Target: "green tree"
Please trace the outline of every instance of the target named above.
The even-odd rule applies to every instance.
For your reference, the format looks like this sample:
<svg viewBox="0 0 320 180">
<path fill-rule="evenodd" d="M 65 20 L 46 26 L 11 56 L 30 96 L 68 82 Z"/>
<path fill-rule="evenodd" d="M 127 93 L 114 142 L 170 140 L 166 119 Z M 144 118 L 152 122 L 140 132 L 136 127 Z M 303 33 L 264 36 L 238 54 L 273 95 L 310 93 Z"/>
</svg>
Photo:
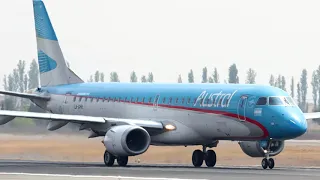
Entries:
<svg viewBox="0 0 320 180">
<path fill-rule="evenodd" d="M 135 72 L 136 71 L 132 71 L 130 77 L 130 82 L 137 82 L 137 76 Z"/>
<path fill-rule="evenodd" d="M 272 75 L 270 75 L 270 77 L 269 82 L 270 86 L 275 86 L 275 77 Z"/>
<path fill-rule="evenodd" d="M 209 77 L 208 82 L 210 83 L 214 83 L 214 81 L 212 77 Z"/>
<path fill-rule="evenodd" d="M 178 83 L 182 83 L 182 80 L 181 73 L 178 78 Z"/>
<path fill-rule="evenodd" d="M 207 71 L 207 67 L 205 67 L 203 68 L 202 77 L 202 83 L 207 83 L 208 81 Z"/>
<path fill-rule="evenodd" d="M 94 81 L 97 82 L 101 81 L 100 80 L 100 72 L 97 70 L 95 73 L 94 77 Z"/>
<path fill-rule="evenodd" d="M 118 76 L 117 72 L 111 72 L 110 75 L 110 82 L 120 82 L 119 76 Z"/>
<path fill-rule="evenodd" d="M 144 74 L 141 78 L 141 82 L 144 83 L 148 82 L 147 81 L 146 76 Z"/>
<path fill-rule="evenodd" d="M 291 91 L 291 97 L 294 98 L 294 77 L 292 77 L 291 80 L 291 89 L 290 87 Z"/>
<path fill-rule="evenodd" d="M 100 75 L 100 81 L 103 82 L 105 81 L 105 76 L 103 72 L 101 72 Z"/>
<path fill-rule="evenodd" d="M 149 72 L 148 76 L 148 80 L 146 80 L 150 83 L 153 83 L 154 81 L 154 77 L 152 72 Z"/>
<path fill-rule="evenodd" d="M 89 82 L 93 82 L 94 80 L 93 81 L 93 76 L 91 74 L 90 77 L 88 81 Z"/>
<path fill-rule="evenodd" d="M 275 87 L 281 88 L 281 75 L 279 74 L 275 82 Z"/>
<path fill-rule="evenodd" d="M 3 86 L 4 90 L 8 91 L 8 88 L 7 77 L 8 76 L 4 75 L 3 80 Z"/>
<path fill-rule="evenodd" d="M 28 88 L 31 89 L 37 88 L 39 85 L 39 72 L 38 65 L 35 59 L 33 59 L 30 65 L 30 67 L 28 73 L 28 78 L 29 76 L 28 83 Z"/>
<path fill-rule="evenodd" d="M 317 75 L 319 88 L 318 89 L 318 98 L 319 96 L 318 101 L 318 106 L 317 110 L 320 111 L 320 66 L 319 64 L 317 71 L 316 69 Z"/>
<path fill-rule="evenodd" d="M 301 109 L 302 108 L 302 104 L 301 91 L 301 86 L 299 81 L 297 84 L 297 99 L 298 105 Z"/>
<path fill-rule="evenodd" d="M 301 76 L 300 82 L 301 84 L 301 96 L 302 104 L 302 108 L 304 111 L 305 113 L 306 103 L 307 91 L 308 87 L 307 76 L 307 70 L 305 69 L 303 69 Z"/>
<path fill-rule="evenodd" d="M 27 90 L 28 88 L 28 77 L 26 73 L 24 76 L 24 83 L 23 81 L 24 86 L 24 90 Z"/>
<path fill-rule="evenodd" d="M 26 64 L 25 61 L 19 60 L 18 64 L 17 65 L 18 77 L 19 79 L 17 84 L 19 88 L 20 93 L 21 92 L 24 92 L 25 89 L 24 88 L 25 86 L 24 85 L 25 65 Z"/>
<path fill-rule="evenodd" d="M 15 108 L 15 103 L 14 103 L 16 98 L 12 96 L 5 96 L 5 107 L 3 107 L 7 110 L 14 110 Z M 14 82 L 15 84 L 14 79 L 12 74 L 9 74 L 9 75 L 6 82 L 7 83 L 6 87 L 7 85 L 7 90 L 10 91 L 14 91 L 14 85 L 15 87 Z"/>
<path fill-rule="evenodd" d="M 14 86 L 13 91 L 14 91 L 18 92 L 20 88 L 19 87 L 19 79 L 20 81 L 18 69 L 14 69 L 13 72 L 13 77 L 12 75 L 13 79 L 13 88 Z"/>
<path fill-rule="evenodd" d="M 286 80 L 284 76 L 282 76 L 281 79 L 280 85 L 281 83 L 280 88 L 285 91 L 286 91 Z"/>
<path fill-rule="evenodd" d="M 315 112 L 317 109 L 317 102 L 318 96 L 319 82 L 317 74 L 317 71 L 313 71 L 312 76 L 312 82 L 311 80 L 312 89 L 313 99 L 314 107 L 313 111 Z"/>
<path fill-rule="evenodd" d="M 236 66 L 236 64 L 232 64 L 229 68 L 229 81 L 228 79 L 229 83 L 239 84 L 237 83 L 239 83 L 238 70 Z"/>
<path fill-rule="evenodd" d="M 247 76 L 246 83 L 249 84 L 255 84 L 256 83 L 255 80 L 256 76 L 256 72 L 251 68 L 249 68 L 249 70 L 247 72 Z"/>
<path fill-rule="evenodd" d="M 219 83 L 220 82 L 219 79 L 219 75 L 217 69 L 218 68 L 214 68 L 213 79 L 213 83 Z"/>
<path fill-rule="evenodd" d="M 188 82 L 190 83 L 194 83 L 194 76 L 192 68 L 188 74 Z"/>
</svg>

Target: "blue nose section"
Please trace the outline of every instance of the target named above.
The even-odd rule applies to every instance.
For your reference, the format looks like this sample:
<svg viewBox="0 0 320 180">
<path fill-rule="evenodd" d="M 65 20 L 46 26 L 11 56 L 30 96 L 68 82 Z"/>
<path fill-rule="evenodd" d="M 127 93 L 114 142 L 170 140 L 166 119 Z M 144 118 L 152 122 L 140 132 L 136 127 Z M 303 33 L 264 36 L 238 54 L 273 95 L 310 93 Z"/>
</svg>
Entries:
<svg viewBox="0 0 320 180">
<path fill-rule="evenodd" d="M 303 114 L 298 113 L 296 114 L 292 114 L 289 120 L 290 122 L 290 129 L 291 133 L 294 137 L 298 137 L 304 134 L 307 130 L 307 122 Z"/>
</svg>

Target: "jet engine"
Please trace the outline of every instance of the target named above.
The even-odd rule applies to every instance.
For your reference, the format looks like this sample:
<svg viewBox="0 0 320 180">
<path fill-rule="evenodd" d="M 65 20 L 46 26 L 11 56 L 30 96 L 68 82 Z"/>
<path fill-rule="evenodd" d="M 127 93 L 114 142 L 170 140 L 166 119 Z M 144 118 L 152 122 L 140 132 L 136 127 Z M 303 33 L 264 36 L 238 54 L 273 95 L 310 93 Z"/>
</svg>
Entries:
<svg viewBox="0 0 320 180">
<path fill-rule="evenodd" d="M 239 144 L 241 148 L 244 153 L 251 157 L 264 157 L 265 155 L 265 151 L 267 148 L 267 142 L 265 141 L 241 141 L 243 142 L 239 142 Z M 270 146 L 270 151 L 269 156 L 275 156 L 279 154 L 283 150 L 284 146 L 284 141 L 272 141 L 271 145 Z"/>
<path fill-rule="evenodd" d="M 106 134 L 103 141 L 107 151 L 112 154 L 116 156 L 133 156 L 141 154 L 145 152 L 149 147 L 151 140 L 149 133 L 143 128 L 138 126 L 132 125 L 121 125 L 119 126 L 115 126 L 109 129 Z"/>
</svg>

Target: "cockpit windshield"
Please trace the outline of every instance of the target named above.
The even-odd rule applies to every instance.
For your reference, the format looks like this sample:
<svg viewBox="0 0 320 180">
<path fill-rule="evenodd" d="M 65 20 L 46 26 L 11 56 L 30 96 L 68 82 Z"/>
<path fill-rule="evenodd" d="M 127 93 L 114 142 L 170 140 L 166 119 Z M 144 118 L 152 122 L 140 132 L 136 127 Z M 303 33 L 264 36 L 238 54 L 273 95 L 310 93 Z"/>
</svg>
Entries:
<svg viewBox="0 0 320 180">
<path fill-rule="evenodd" d="M 276 105 L 291 106 L 295 106 L 295 104 L 292 98 L 290 97 L 278 96 L 280 97 L 269 97 L 269 105 Z"/>
<path fill-rule="evenodd" d="M 280 97 L 269 97 L 269 105 L 284 105 L 284 103 L 281 99 Z"/>
<path fill-rule="evenodd" d="M 260 105 L 259 106 L 264 105 L 268 105 L 275 106 L 273 105 L 282 106 L 296 106 L 296 104 L 293 99 L 289 96 L 273 96 L 271 97 L 261 97 L 257 100 L 256 105 Z"/>
</svg>

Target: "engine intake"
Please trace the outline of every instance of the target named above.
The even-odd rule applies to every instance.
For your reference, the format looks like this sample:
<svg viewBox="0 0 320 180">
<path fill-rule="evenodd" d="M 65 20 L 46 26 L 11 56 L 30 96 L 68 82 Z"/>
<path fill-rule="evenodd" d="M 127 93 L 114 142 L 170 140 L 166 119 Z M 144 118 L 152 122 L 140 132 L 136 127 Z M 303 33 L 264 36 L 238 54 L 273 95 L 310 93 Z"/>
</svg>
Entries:
<svg viewBox="0 0 320 180">
<path fill-rule="evenodd" d="M 103 142 L 107 150 L 107 151 L 116 156 L 133 156 L 141 154 L 145 152 L 149 147 L 151 139 L 149 133 L 144 129 L 138 126 L 130 125 L 122 125 L 120 126 L 115 126 L 108 130 L 106 134 Z"/>
<path fill-rule="evenodd" d="M 265 141 L 241 141 L 243 142 L 239 142 L 239 144 L 241 148 L 244 153 L 251 157 L 264 157 L 265 155 L 265 151 L 267 147 L 267 142 Z M 269 156 L 275 156 L 282 152 L 282 151 L 284 148 L 284 141 L 273 141 L 270 146 L 270 151 Z"/>
</svg>

